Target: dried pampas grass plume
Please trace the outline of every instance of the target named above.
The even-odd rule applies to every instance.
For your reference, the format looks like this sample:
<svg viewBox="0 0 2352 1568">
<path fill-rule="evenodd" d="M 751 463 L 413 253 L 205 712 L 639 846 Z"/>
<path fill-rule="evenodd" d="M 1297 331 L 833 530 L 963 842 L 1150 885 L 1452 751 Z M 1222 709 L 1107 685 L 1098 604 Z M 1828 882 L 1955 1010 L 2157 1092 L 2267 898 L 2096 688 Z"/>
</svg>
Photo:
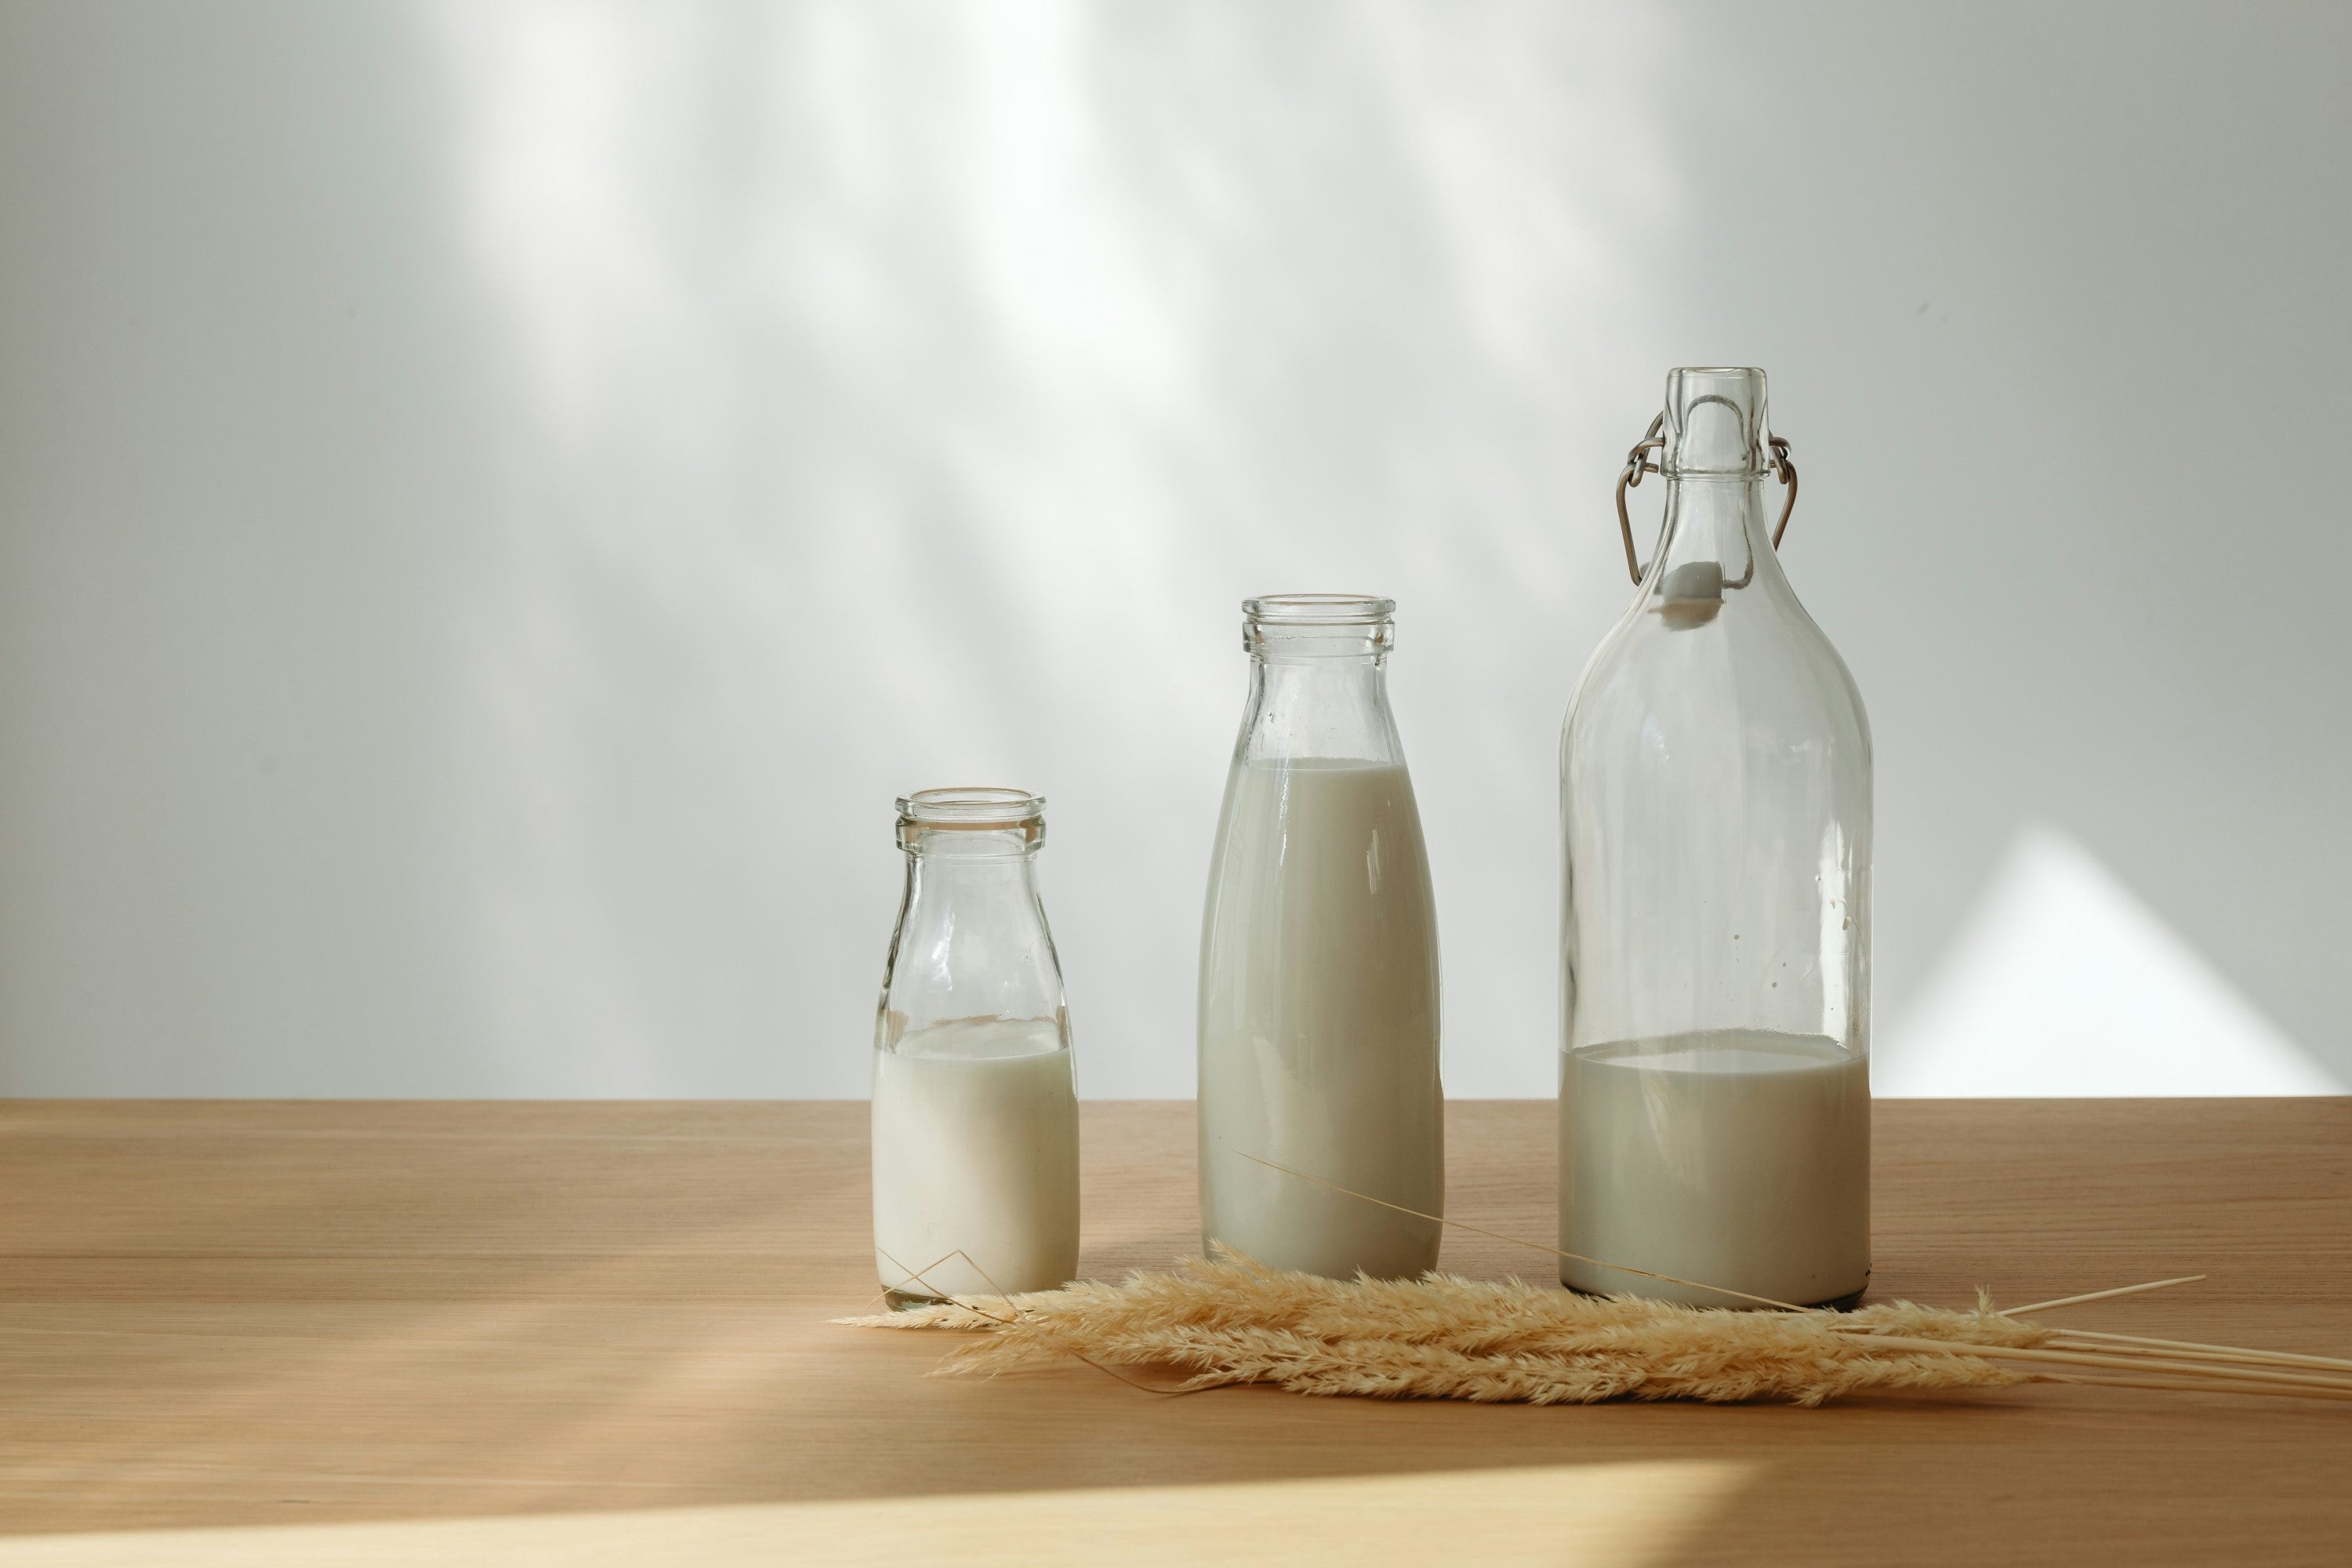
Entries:
<svg viewBox="0 0 2352 1568">
<path fill-rule="evenodd" d="M 939 1368 L 943 1374 L 991 1374 L 1075 1358 L 1108 1366 L 1173 1367 L 1189 1373 L 1178 1386 L 1186 1391 L 1263 1382 L 1299 1394 L 1561 1404 L 1616 1399 L 1778 1400 L 1809 1405 L 1869 1389 L 2001 1388 L 2029 1380 L 2026 1373 L 1972 1357 L 1873 1343 L 1876 1335 L 2028 1348 L 2046 1342 L 2051 1331 L 1980 1309 L 1960 1313 L 1895 1302 L 1839 1316 L 1701 1309 L 1632 1299 L 1602 1300 L 1520 1282 L 1488 1283 L 1434 1274 L 1414 1281 L 1339 1281 L 1267 1268 L 1222 1248 L 1213 1259 L 1184 1259 L 1171 1272 L 1138 1272 L 1118 1285 L 1082 1281 L 1055 1291 L 967 1300 L 842 1321 L 866 1327 L 983 1331 L 988 1336 L 957 1348 Z"/>
<path fill-rule="evenodd" d="M 1081 1281 L 1051 1292 L 969 1299 L 836 1322 L 868 1328 L 971 1331 L 985 1336 L 955 1348 L 936 1370 L 946 1375 L 989 1375 L 1075 1359 L 1101 1368 L 1169 1367 L 1182 1375 L 1171 1393 L 1260 1382 L 1305 1394 L 1563 1404 L 1612 1400 L 1777 1401 L 1809 1406 L 1864 1392 L 1993 1389 L 2045 1382 L 2352 1400 L 2352 1361 L 2045 1328 L 2021 1315 L 2183 1282 L 2165 1280 L 1997 1312 L 1985 1296 L 1968 1312 L 1892 1301 L 1847 1313 L 1703 1309 L 1630 1298 L 1601 1299 L 1518 1281 L 1482 1282 L 1433 1273 L 1415 1281 L 1339 1280 L 1274 1269 L 1221 1247 L 1212 1259 L 1186 1258 L 1170 1272 L 1136 1272 L 1119 1284 Z"/>
</svg>

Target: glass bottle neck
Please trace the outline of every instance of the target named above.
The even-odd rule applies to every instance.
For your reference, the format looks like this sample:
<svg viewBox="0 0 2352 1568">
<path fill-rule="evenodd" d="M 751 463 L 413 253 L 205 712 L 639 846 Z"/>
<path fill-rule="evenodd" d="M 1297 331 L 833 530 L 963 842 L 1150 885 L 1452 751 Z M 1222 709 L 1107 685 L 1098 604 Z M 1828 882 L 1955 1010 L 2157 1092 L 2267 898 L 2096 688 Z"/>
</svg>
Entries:
<svg viewBox="0 0 2352 1568">
<path fill-rule="evenodd" d="M 1292 659 L 1258 654 L 1252 659 L 1250 692 L 1237 750 L 1238 762 L 1266 763 L 1314 758 L 1402 763 L 1402 750 L 1386 694 L 1384 651 Z"/>
<path fill-rule="evenodd" d="M 1663 526 L 1654 560 L 1644 582 L 1644 601 L 1658 598 L 1678 568 L 1711 564 L 1719 567 L 1723 587 L 1737 590 L 1759 580 L 1778 581 L 1781 575 L 1771 543 L 1761 476 L 1668 476 Z"/>
<path fill-rule="evenodd" d="M 895 1049 L 907 1036 L 941 1025 L 1013 1021 L 1052 1021 L 1068 1039 L 1060 972 L 1030 852 L 974 847 L 968 841 L 995 836 L 951 832 L 936 835 L 950 843 L 909 847 L 903 900 L 886 972 L 876 1042 L 883 1049 Z"/>
<path fill-rule="evenodd" d="M 1045 919 L 1034 858 L 1024 854 L 914 853 L 908 856 L 903 919 L 921 923 L 935 920 L 970 930 L 991 930 L 1024 935 L 1043 932 Z"/>
<path fill-rule="evenodd" d="M 1043 840 L 1042 820 L 989 831 L 903 824 L 900 836 L 908 864 L 904 905 L 908 914 L 1008 930 L 1044 926 L 1044 913 L 1035 874 L 1035 854 Z"/>
</svg>

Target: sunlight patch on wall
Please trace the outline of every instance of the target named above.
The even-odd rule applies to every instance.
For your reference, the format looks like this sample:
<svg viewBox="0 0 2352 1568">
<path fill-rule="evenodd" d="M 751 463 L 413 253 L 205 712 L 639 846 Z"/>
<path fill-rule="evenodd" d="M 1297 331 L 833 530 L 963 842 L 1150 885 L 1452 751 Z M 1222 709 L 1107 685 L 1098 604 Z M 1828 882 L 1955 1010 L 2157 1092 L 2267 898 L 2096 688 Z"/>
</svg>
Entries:
<svg viewBox="0 0 2352 1568">
<path fill-rule="evenodd" d="M 2340 1093 L 2346 1088 L 2275 1026 L 2074 839 L 2045 825 L 2029 825 L 2013 839 L 1985 892 L 1900 1028 L 1890 1031 L 1873 1065 L 1874 1090 L 1891 1097 L 2256 1096 Z"/>
</svg>

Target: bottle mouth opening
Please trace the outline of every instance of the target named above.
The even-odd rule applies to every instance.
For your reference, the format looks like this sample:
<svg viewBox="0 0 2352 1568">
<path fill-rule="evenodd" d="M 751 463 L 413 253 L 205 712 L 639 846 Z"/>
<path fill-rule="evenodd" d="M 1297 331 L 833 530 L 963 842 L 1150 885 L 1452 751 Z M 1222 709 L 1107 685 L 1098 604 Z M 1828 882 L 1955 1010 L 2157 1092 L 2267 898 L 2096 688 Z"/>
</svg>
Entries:
<svg viewBox="0 0 2352 1568">
<path fill-rule="evenodd" d="M 1757 477 L 1769 470 L 1766 375 L 1754 367 L 1678 367 L 1668 374 L 1664 416 L 1664 446 L 1656 459 L 1659 470 L 1672 478 Z"/>
<path fill-rule="evenodd" d="M 1016 788 L 995 786 L 948 786 L 920 790 L 898 798 L 896 803 L 902 823 L 928 827 L 966 831 L 998 831 L 1024 826 L 1040 820 L 1045 805 L 1045 797 Z"/>
<path fill-rule="evenodd" d="M 1392 599 L 1372 595 L 1342 594 L 1298 593 L 1269 595 L 1244 600 L 1244 617 L 1256 626 L 1325 627 L 1382 625 L 1391 620 L 1396 605 Z"/>
</svg>

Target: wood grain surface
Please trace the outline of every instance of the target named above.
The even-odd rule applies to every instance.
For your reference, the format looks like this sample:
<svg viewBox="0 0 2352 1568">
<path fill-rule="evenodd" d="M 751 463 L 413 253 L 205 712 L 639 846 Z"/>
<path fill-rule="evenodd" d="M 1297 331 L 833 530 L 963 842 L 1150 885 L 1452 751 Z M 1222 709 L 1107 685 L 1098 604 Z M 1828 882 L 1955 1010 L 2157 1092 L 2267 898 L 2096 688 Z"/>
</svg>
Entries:
<svg viewBox="0 0 2352 1568">
<path fill-rule="evenodd" d="M 2352 1563 L 2352 1405 L 2045 1386 L 1970 1397 L 1867 1399 L 1824 1410 L 1625 1405 L 1549 1409 L 1312 1400 L 1256 1389 L 1156 1397 L 1082 1367 L 983 1383 L 925 1377 L 944 1341 L 829 1327 L 873 1301 L 863 1104 L 12 1102 L 0 1119 L 0 1563 Z M 2203 1270 L 2209 1283 L 2076 1310 L 2078 1325 L 2352 1355 L 2352 1100 L 2210 1101 L 1883 1102 L 1878 1109 L 1874 1295 L 1963 1304 L 1980 1282 L 2012 1302 Z M 1085 1272 L 1159 1265 L 1196 1246 L 1189 1104 L 1087 1105 Z M 1538 1240 L 1552 1227 L 1551 1107 L 1545 1101 L 1452 1106 L 1450 1212 Z M 1444 1264 L 1468 1275 L 1549 1277 L 1547 1257 L 1451 1232 Z"/>
</svg>

